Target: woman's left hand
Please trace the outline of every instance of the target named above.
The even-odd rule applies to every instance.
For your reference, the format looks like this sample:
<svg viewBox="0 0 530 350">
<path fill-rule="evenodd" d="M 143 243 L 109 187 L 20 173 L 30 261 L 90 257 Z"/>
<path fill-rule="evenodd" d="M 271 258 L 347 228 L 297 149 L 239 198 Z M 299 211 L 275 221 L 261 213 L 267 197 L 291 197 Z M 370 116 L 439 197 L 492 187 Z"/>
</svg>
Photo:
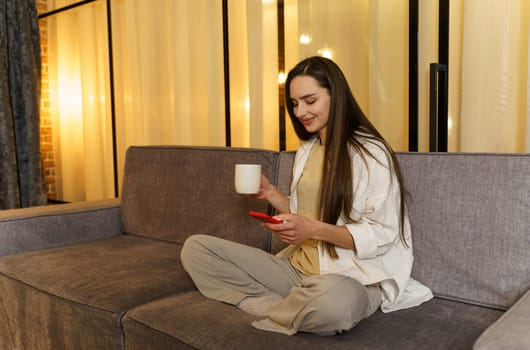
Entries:
<svg viewBox="0 0 530 350">
<path fill-rule="evenodd" d="M 290 214 L 281 214 L 274 217 L 284 222 L 280 224 L 274 224 L 266 223 L 265 227 L 270 230 L 279 238 L 284 242 L 290 244 L 297 244 L 305 240 L 313 238 L 313 233 L 319 222 L 300 215 Z"/>
<path fill-rule="evenodd" d="M 284 222 L 280 224 L 274 224 L 266 223 L 263 225 L 284 242 L 290 244 L 297 244 L 308 239 L 314 239 L 328 242 L 343 248 L 356 250 L 355 243 L 352 236 L 349 232 L 346 226 L 340 226 L 329 224 L 302 216 L 294 214 L 281 214 L 274 217 Z"/>
</svg>

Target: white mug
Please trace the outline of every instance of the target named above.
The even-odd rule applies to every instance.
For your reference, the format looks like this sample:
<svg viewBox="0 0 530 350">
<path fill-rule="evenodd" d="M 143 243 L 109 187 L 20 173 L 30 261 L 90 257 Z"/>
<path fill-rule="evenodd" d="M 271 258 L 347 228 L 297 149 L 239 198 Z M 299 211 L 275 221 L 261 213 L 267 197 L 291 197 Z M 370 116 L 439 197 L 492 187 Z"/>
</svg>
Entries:
<svg viewBox="0 0 530 350">
<path fill-rule="evenodd" d="M 261 165 L 257 164 L 235 164 L 235 189 L 237 193 L 244 194 L 256 194 L 259 192 L 261 181 Z"/>
</svg>

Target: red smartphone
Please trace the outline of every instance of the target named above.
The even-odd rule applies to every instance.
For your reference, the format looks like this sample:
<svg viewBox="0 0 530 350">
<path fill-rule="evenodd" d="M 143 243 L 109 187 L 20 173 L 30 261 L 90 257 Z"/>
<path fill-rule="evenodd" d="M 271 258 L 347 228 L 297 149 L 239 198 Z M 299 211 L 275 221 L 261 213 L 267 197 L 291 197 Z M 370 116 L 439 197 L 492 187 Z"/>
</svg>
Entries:
<svg viewBox="0 0 530 350">
<path fill-rule="evenodd" d="M 249 215 L 263 222 L 265 222 L 275 224 L 280 224 L 283 222 L 271 216 L 264 213 L 251 211 L 250 213 L 249 211 Z"/>
</svg>

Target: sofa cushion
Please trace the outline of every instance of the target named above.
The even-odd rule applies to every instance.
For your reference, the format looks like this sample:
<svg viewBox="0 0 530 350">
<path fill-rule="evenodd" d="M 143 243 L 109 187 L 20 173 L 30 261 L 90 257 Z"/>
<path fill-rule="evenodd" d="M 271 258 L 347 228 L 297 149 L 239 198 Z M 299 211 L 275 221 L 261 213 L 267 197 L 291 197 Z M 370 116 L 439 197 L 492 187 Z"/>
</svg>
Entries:
<svg viewBox="0 0 530 350">
<path fill-rule="evenodd" d="M 477 304 L 507 309 L 530 288 L 530 176 L 530 155 L 430 153 L 407 153 L 398 155 L 409 196 L 409 205 L 412 228 L 415 262 L 412 275 L 430 287 L 436 295 Z"/>
<path fill-rule="evenodd" d="M 518 349 L 528 349 L 530 344 L 530 333 L 528 332 L 530 321 L 530 289 L 524 296 L 494 323 L 483 333 L 474 345 L 473 350 Z"/>
<path fill-rule="evenodd" d="M 9 339 L 1 337 L 2 341 L 11 341 L 13 344 L 0 344 L 0 349 L 117 349 L 122 347 L 123 338 L 120 325 L 121 316 L 130 308 L 183 290 L 192 289 L 193 284 L 181 266 L 179 258 L 180 249 L 179 245 L 126 235 L 79 245 L 7 256 L 0 258 L 0 329 L 14 336 Z"/>
<path fill-rule="evenodd" d="M 154 349 L 291 349 L 295 350 L 302 349 L 426 349 L 430 350 L 443 349 L 470 349 L 473 343 L 483 330 L 501 315 L 501 311 L 440 299 L 435 299 L 417 308 L 409 309 L 387 314 L 377 312 L 350 331 L 337 336 L 325 337 L 301 333 L 291 337 L 254 329 L 250 324 L 256 317 L 245 313 L 230 305 L 206 299 L 196 291 L 182 293 L 139 306 L 125 315 L 123 322 L 127 350 Z"/>
<path fill-rule="evenodd" d="M 248 211 L 259 211 L 266 212 L 268 207 L 266 201 L 252 199 L 248 196 L 237 194 L 234 188 L 234 169 L 236 163 L 254 163 L 262 165 L 262 172 L 271 179 L 275 173 L 274 152 L 270 151 L 228 148 L 198 147 L 144 147 L 130 147 L 127 152 L 122 195 L 122 219 L 124 228 L 127 233 L 180 243 L 192 234 L 205 234 L 218 236 L 261 248 L 267 249 L 269 244 L 269 236 L 262 226 L 247 215 Z"/>
</svg>

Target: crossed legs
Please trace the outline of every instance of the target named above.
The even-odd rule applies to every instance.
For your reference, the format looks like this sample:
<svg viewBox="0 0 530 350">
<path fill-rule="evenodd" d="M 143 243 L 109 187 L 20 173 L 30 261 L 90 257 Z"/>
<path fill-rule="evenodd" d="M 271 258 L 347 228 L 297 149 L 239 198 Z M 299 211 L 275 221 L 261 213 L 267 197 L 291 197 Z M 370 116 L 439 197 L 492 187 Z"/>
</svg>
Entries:
<svg viewBox="0 0 530 350">
<path fill-rule="evenodd" d="M 381 296 L 380 288 L 366 287 L 352 278 L 336 274 L 306 276 L 298 272 L 286 259 L 275 256 L 260 249 L 211 236 L 195 235 L 186 240 L 181 255 L 182 264 L 202 294 L 209 298 L 238 306 L 243 305 L 247 299 L 264 300 L 273 300 L 269 307 L 264 309 L 264 319 L 252 323 L 255 328 L 292 335 L 299 331 L 327 335 L 351 329 L 361 320 L 371 314 L 379 307 Z"/>
</svg>

